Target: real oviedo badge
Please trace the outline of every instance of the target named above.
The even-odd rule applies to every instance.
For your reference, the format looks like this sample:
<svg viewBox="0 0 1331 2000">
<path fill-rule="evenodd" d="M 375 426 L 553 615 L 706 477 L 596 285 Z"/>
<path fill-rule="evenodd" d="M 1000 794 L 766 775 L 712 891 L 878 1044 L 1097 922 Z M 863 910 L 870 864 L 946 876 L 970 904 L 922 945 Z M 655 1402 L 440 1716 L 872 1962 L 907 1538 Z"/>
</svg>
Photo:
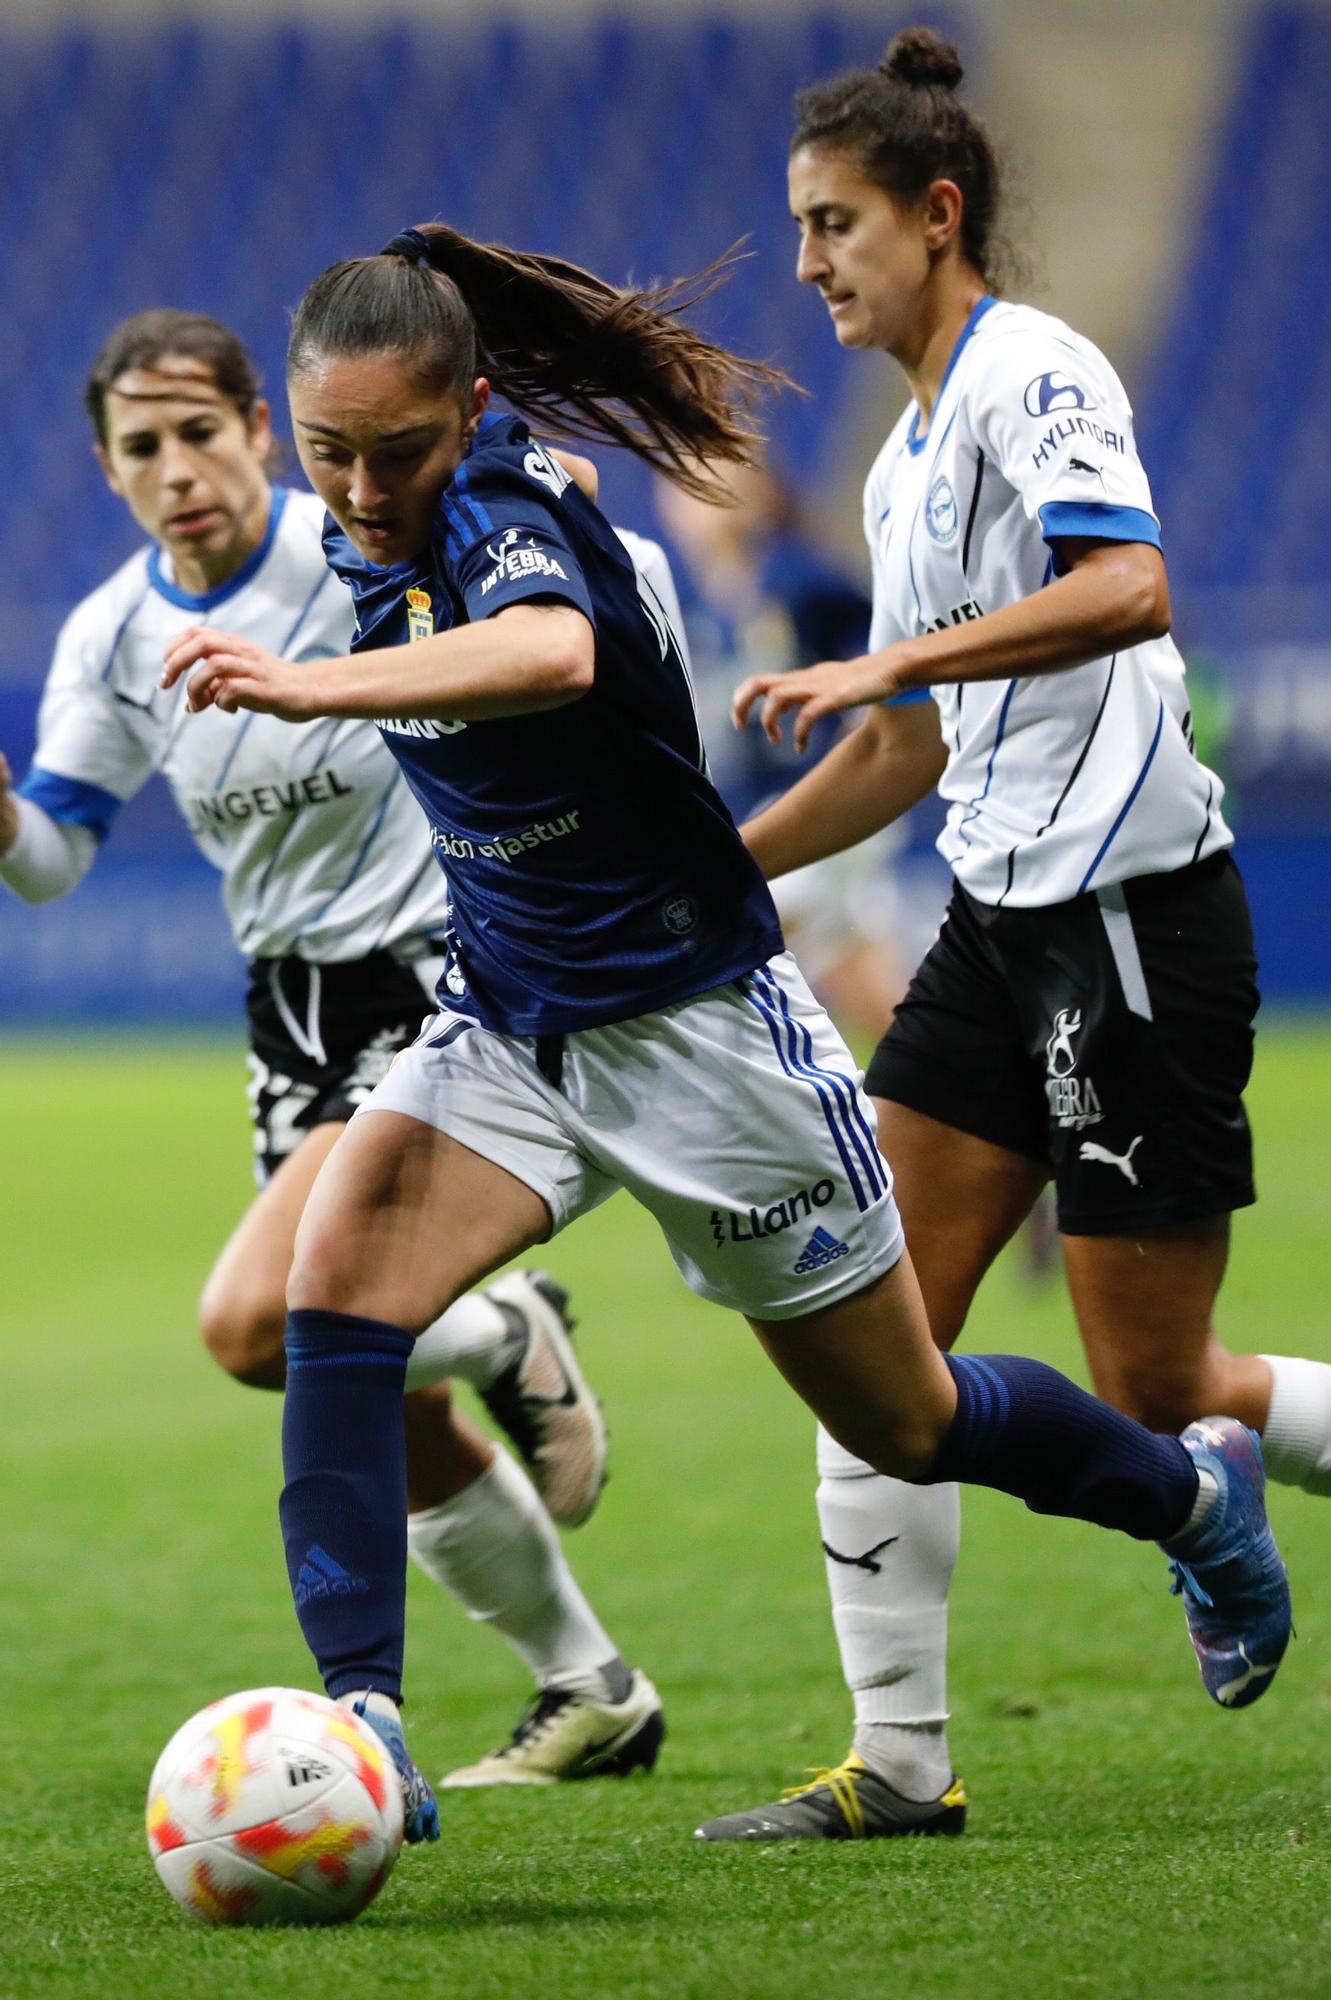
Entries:
<svg viewBox="0 0 1331 2000">
<path fill-rule="evenodd" d="M 431 596 L 426 591 L 413 587 L 406 592 L 407 620 L 409 641 L 414 642 L 433 637 L 434 627 Z"/>
</svg>

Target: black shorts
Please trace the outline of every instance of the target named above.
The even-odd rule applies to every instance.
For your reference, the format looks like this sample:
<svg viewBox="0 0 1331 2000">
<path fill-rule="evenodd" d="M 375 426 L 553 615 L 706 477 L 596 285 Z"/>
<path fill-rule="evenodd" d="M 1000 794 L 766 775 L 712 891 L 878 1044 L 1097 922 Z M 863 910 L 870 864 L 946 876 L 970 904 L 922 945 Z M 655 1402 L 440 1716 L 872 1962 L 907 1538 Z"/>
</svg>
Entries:
<svg viewBox="0 0 1331 2000">
<path fill-rule="evenodd" d="M 1258 996 L 1251 924 L 1241 876 L 1227 850 L 1175 873 L 1144 876 L 1040 909 L 995 909 L 955 887 L 944 924 L 868 1067 L 868 1092 L 1042 1163 L 1053 1171 L 1061 1230 L 1070 1234 L 1117 1235 L 1219 1215 L 1253 1202 L 1252 1145 L 1242 1094 L 1250 1074 Z"/>
<path fill-rule="evenodd" d="M 249 1097 L 254 1136 L 256 1177 L 262 1185 L 317 1124 L 346 1121 L 385 1075 L 395 1055 L 415 1038 L 431 1009 L 432 966 L 427 958 L 408 964 L 382 951 L 345 963 L 313 965 L 296 958 L 252 960 L 246 1002 L 251 1047 Z"/>
</svg>

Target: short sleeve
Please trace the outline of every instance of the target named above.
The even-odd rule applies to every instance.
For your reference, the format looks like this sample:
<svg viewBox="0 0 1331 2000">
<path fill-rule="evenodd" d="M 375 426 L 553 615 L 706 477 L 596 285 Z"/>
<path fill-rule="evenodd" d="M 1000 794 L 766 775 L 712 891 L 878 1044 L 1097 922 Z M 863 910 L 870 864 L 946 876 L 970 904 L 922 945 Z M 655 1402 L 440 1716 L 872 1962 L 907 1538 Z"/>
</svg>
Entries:
<svg viewBox="0 0 1331 2000">
<path fill-rule="evenodd" d="M 1114 371 L 1092 343 L 1071 334 L 1042 331 L 995 337 L 987 349 L 969 398 L 975 438 L 1022 501 L 1025 512 L 1051 546 L 1065 538 L 1089 538 L 1160 545 L 1160 530 L 1145 472 L 1137 454 L 1130 403 Z"/>
<path fill-rule="evenodd" d="M 104 676 L 105 652 L 81 607 L 66 623 L 59 636 L 39 711 L 37 741 L 32 767 L 19 790 L 56 821 L 85 827 L 102 840 L 120 807 L 140 789 L 154 767 L 152 732 L 139 726 L 140 710 L 115 693 Z"/>
<path fill-rule="evenodd" d="M 567 535 L 558 498 L 544 469 L 546 454 L 540 453 L 541 478 L 529 473 L 506 451 L 481 452 L 464 462 L 442 499 L 448 559 L 471 621 L 479 621 L 513 605 L 534 600 L 565 602 L 595 622 L 589 588 Z M 538 447 L 527 455 L 536 459 Z"/>
</svg>

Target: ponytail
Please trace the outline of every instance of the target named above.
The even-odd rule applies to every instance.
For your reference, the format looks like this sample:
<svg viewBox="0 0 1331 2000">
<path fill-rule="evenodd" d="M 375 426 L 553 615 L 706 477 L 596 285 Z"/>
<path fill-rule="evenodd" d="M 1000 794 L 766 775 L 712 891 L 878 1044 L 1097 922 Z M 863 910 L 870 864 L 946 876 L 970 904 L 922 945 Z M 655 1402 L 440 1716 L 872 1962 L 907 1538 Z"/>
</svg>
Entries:
<svg viewBox="0 0 1331 2000">
<path fill-rule="evenodd" d="M 565 260 L 480 243 L 443 224 L 429 223 L 399 233 L 379 255 L 336 264 L 313 283 L 296 309 L 288 353 L 288 373 L 299 373 L 317 356 L 391 351 L 405 354 L 426 376 L 466 397 L 478 372 L 516 409 L 557 435 L 626 447 L 686 491 L 707 499 L 717 495 L 699 461 L 746 465 L 758 461 L 762 439 L 751 415 L 762 392 L 795 385 L 776 367 L 737 356 L 691 329 L 679 315 L 711 294 L 728 276 L 735 258 L 728 254 L 694 277 L 662 287 L 624 290 Z"/>
</svg>

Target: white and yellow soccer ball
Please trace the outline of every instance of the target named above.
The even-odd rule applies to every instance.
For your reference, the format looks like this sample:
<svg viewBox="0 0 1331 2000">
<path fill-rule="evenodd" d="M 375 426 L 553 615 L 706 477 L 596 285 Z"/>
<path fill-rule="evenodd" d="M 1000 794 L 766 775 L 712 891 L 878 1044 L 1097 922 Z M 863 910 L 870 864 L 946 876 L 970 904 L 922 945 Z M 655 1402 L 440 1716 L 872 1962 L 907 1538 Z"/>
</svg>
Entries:
<svg viewBox="0 0 1331 2000">
<path fill-rule="evenodd" d="M 183 1909 L 203 1921 L 217 1925 L 326 1924 L 352 1920 L 378 1895 L 394 1864 L 403 1838 L 402 1786 L 387 1751 L 367 1722 L 325 1697 L 287 1688 L 265 1688 L 234 1694 L 203 1709 L 175 1733 L 162 1752 L 150 1780 L 146 1818 L 148 1845 L 160 1880 Z"/>
</svg>

